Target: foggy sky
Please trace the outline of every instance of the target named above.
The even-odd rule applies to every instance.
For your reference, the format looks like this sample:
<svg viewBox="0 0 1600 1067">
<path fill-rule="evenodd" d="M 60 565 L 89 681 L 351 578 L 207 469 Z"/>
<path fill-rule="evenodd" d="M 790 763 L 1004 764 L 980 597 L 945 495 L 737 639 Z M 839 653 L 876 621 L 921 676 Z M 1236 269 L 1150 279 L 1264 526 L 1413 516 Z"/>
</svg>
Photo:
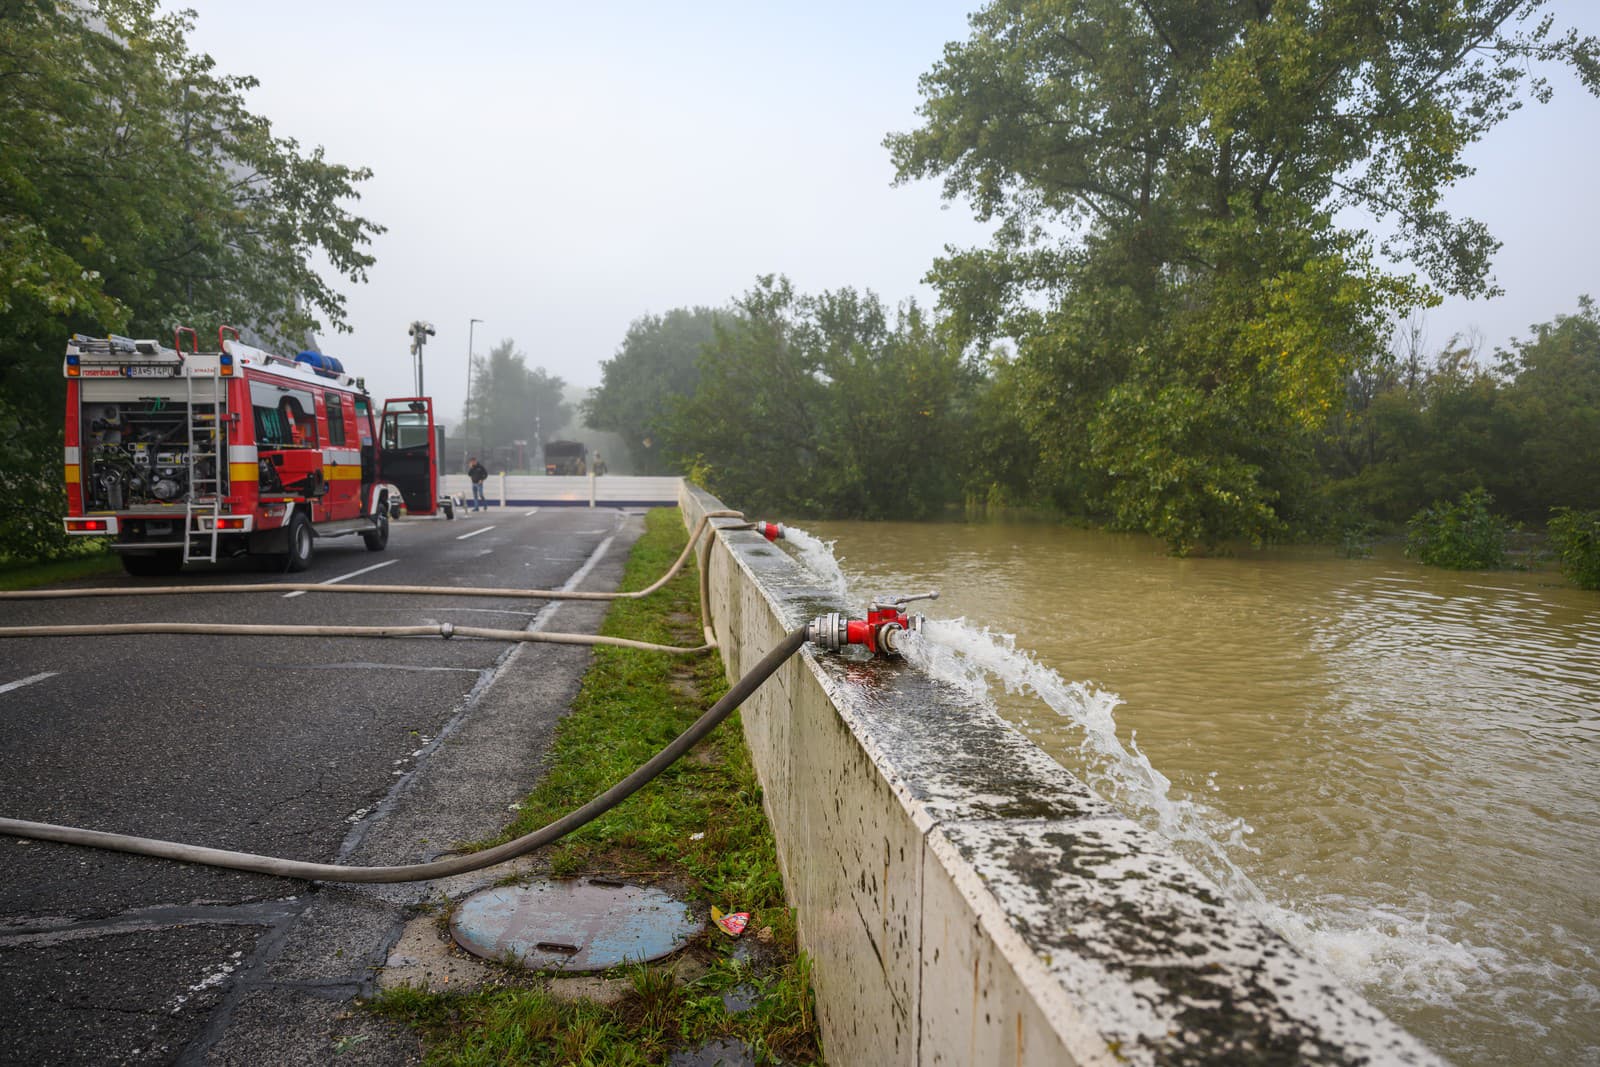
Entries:
<svg viewBox="0 0 1600 1067">
<path fill-rule="evenodd" d="M 963 203 L 942 204 L 936 182 L 895 188 L 883 136 L 914 127 L 918 77 L 936 62 L 946 41 L 965 39 L 971 0 L 788 5 L 612 3 L 604 6 L 468 2 L 454 3 L 183 0 L 199 14 L 190 48 L 214 55 L 222 72 L 260 78 L 249 104 L 305 149 L 323 144 L 330 159 L 375 170 L 355 210 L 389 228 L 371 248 L 378 260 L 366 285 L 344 284 L 353 334 L 323 334 L 323 346 L 379 396 L 409 395 L 413 381 L 406 326 L 420 317 L 437 327 L 425 355 L 425 384 L 449 426 L 458 421 L 465 389 L 470 318 L 477 354 L 510 337 L 536 366 L 591 387 L 635 317 L 688 305 L 723 305 L 764 273 L 786 273 L 804 293 L 849 285 L 872 289 L 887 301 L 934 299 L 920 279 L 943 246 L 985 244 L 988 234 Z M 1475 326 L 1491 349 L 1576 306 L 1579 293 L 1600 294 L 1600 209 L 1591 190 L 1599 160 L 1600 102 L 1562 73 L 1551 105 L 1529 104 L 1470 152 L 1478 173 L 1446 197 L 1445 208 L 1479 217 L 1504 244 L 1494 268 L 1505 295 L 1491 302 L 1452 301 L 1427 316 L 1430 349 Z M 1600 34 L 1600 4 L 1554 0 L 1558 23 Z"/>
</svg>

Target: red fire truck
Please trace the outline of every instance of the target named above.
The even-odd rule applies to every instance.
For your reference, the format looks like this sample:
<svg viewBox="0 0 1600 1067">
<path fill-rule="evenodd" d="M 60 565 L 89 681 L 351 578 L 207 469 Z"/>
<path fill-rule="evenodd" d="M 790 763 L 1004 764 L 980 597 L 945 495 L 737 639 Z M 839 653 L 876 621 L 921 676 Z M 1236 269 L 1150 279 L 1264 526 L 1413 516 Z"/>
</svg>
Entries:
<svg viewBox="0 0 1600 1067">
<path fill-rule="evenodd" d="M 387 545 L 391 512 L 398 514 L 397 490 L 417 512 L 436 501 L 437 479 L 431 401 L 414 397 L 385 408 L 381 430 L 362 380 L 345 374 L 338 360 L 310 351 L 289 359 L 243 343 L 229 326 L 221 328 L 218 352 L 201 353 L 194 330 L 179 329 L 171 349 L 154 340 L 74 335 L 67 347 L 64 368 L 67 383 L 65 458 L 69 534 L 108 537 L 130 575 L 175 575 L 185 562 L 251 554 L 292 572 L 305 569 L 320 538 L 360 535 L 369 551 L 382 551 Z M 421 421 L 429 427 L 425 437 L 412 430 Z"/>
</svg>

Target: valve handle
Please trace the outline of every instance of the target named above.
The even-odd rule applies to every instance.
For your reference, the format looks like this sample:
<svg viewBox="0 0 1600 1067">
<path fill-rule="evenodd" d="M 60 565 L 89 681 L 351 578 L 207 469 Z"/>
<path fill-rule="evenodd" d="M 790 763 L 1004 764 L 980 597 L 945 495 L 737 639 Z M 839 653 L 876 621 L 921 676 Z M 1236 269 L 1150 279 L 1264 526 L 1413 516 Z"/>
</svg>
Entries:
<svg viewBox="0 0 1600 1067">
<path fill-rule="evenodd" d="M 873 608 L 886 607 L 894 607 L 901 608 L 910 603 L 920 600 L 934 600 L 939 598 L 939 591 L 935 589 L 922 594 L 913 594 L 896 597 L 882 597 L 874 600 Z"/>
</svg>

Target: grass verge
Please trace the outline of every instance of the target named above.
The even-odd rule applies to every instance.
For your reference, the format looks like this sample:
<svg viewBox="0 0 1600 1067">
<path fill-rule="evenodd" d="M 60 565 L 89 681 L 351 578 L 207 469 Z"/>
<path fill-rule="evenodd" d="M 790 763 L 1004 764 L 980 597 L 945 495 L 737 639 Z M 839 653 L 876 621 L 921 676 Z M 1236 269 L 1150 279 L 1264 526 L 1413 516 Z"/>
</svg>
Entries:
<svg viewBox="0 0 1600 1067">
<path fill-rule="evenodd" d="M 122 567 L 119 557 L 107 549 L 97 553 L 48 562 L 0 563 L 0 590 L 17 590 L 53 584 L 59 582 L 106 574 L 121 573 Z"/>
<path fill-rule="evenodd" d="M 761 806 L 761 795 L 735 713 L 690 753 L 622 804 L 547 852 L 552 877 L 599 876 L 662 884 L 707 916 L 711 907 L 752 913 L 744 938 L 734 942 L 713 927 L 677 959 L 626 967 L 630 990 L 613 1006 L 555 997 L 546 979 L 508 968 L 501 985 L 469 994 L 441 994 L 404 986 L 374 1000 L 373 1009 L 411 1024 L 424 1035 L 428 1064 L 658 1064 L 673 1050 L 731 1038 L 745 1043 L 760 1062 L 811 1063 L 820 1061 L 808 961 L 797 949 L 792 914 L 786 905 L 772 833 Z M 571 711 L 557 731 L 542 779 L 506 832 L 483 847 L 526 833 L 576 807 L 629 773 L 685 729 L 728 688 L 717 653 L 692 658 L 598 646 Z M 701 641 L 696 576 L 692 565 L 649 599 L 614 601 L 600 633 L 680 646 Z M 687 536 L 675 508 L 651 511 L 625 570 L 622 589 L 644 588 L 662 574 L 681 550 Z"/>
</svg>

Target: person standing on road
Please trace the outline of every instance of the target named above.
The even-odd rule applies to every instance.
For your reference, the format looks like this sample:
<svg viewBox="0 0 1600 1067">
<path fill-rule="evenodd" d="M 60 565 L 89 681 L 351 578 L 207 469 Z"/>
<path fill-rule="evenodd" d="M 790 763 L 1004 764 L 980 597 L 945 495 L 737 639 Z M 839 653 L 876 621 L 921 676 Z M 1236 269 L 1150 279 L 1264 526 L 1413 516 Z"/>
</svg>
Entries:
<svg viewBox="0 0 1600 1067">
<path fill-rule="evenodd" d="M 472 508 L 474 512 L 487 507 L 485 499 L 484 483 L 488 476 L 488 472 L 476 456 L 472 456 L 469 462 L 468 474 L 472 488 Z"/>
</svg>

